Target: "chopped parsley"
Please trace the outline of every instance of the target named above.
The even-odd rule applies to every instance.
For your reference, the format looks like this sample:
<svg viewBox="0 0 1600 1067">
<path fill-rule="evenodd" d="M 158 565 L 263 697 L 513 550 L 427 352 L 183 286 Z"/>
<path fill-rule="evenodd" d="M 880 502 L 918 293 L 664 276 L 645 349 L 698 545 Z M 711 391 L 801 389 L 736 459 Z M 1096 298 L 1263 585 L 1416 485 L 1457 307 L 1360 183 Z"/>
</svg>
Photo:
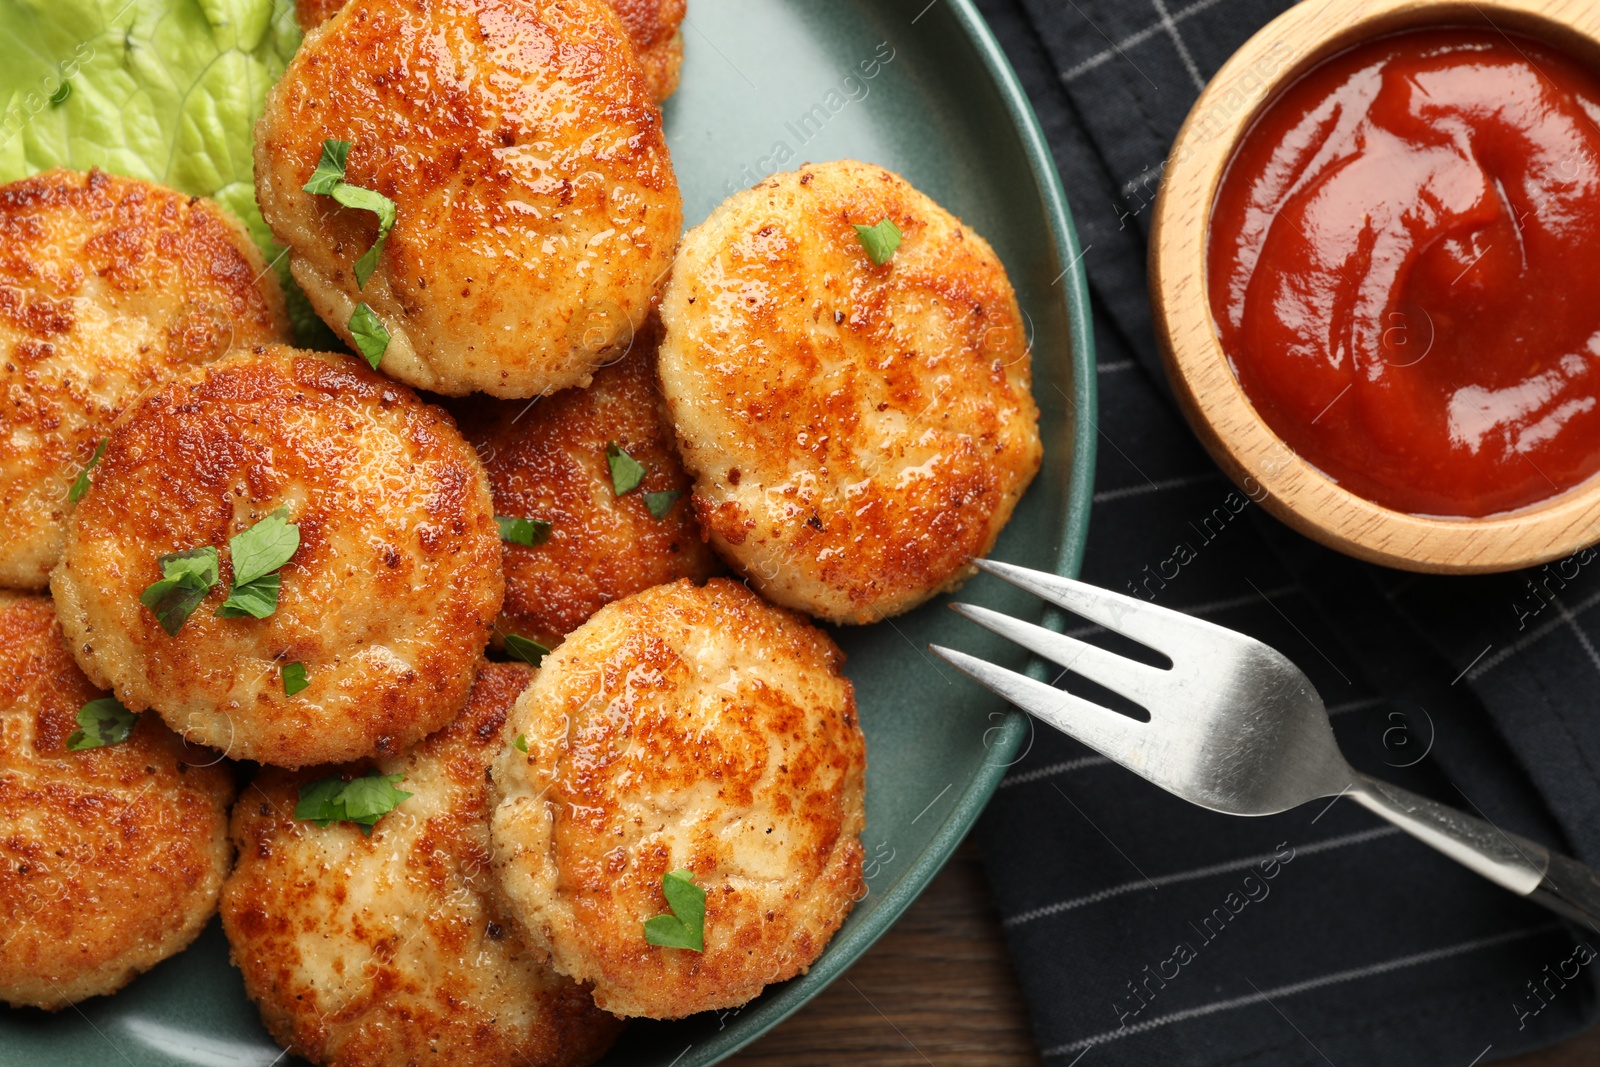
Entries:
<svg viewBox="0 0 1600 1067">
<path fill-rule="evenodd" d="M 90 486 L 89 473 L 100 461 L 106 449 L 109 438 L 102 438 L 88 462 L 79 473 L 69 491 L 68 498 L 70 503 L 77 503 L 86 493 Z"/>
<path fill-rule="evenodd" d="M 218 551 L 213 545 L 163 555 L 158 561 L 164 578 L 146 587 L 139 601 L 153 613 L 169 636 L 175 636 L 189 617 L 219 580 Z"/>
<path fill-rule="evenodd" d="M 652 517 L 658 520 L 663 519 L 671 512 L 677 500 L 682 494 L 678 489 L 659 492 L 648 492 L 644 494 L 645 504 Z"/>
<path fill-rule="evenodd" d="M 527 740 L 525 734 L 520 734 L 513 740 L 513 746 L 519 751 L 526 753 L 529 751 Z"/>
<path fill-rule="evenodd" d="M 374 191 L 360 187 L 342 183 L 335 186 L 331 194 L 336 201 L 345 206 L 374 212 L 379 218 L 379 236 L 364 254 L 357 259 L 353 266 L 359 289 L 363 289 L 376 267 L 378 259 L 396 220 L 396 205 L 392 200 Z"/>
<path fill-rule="evenodd" d="M 302 662 L 297 661 L 285 665 L 280 672 L 284 691 L 286 696 L 292 696 L 306 689 L 309 685 L 306 668 Z"/>
<path fill-rule="evenodd" d="M 298 525 L 288 522 L 288 508 L 284 505 L 248 529 L 234 536 L 230 542 L 235 587 L 252 583 L 285 565 L 299 548 L 300 538 Z"/>
<path fill-rule="evenodd" d="M 317 195 L 330 195 L 335 186 L 344 181 L 347 157 L 352 146 L 352 142 L 329 139 L 324 141 L 321 158 L 309 181 L 303 187 L 304 191 Z"/>
<path fill-rule="evenodd" d="M 886 263 L 894 254 L 902 240 L 902 233 L 892 220 L 885 218 L 870 227 L 858 224 L 854 226 L 860 242 L 873 262 L 880 266 Z"/>
<path fill-rule="evenodd" d="M 354 271 L 359 288 L 363 288 L 376 268 L 378 259 L 396 220 L 397 208 L 393 200 L 375 191 L 347 183 L 345 179 L 347 158 L 352 146 L 351 142 L 329 139 L 324 141 L 321 158 L 309 181 L 302 187 L 304 191 L 317 195 L 328 195 L 343 206 L 374 212 L 379 222 L 379 234 L 375 242 L 354 264 Z"/>
<path fill-rule="evenodd" d="M 646 942 L 653 946 L 685 949 L 698 952 L 704 951 L 704 925 L 706 890 L 693 884 L 693 871 L 681 869 L 663 875 L 662 890 L 672 914 L 656 915 L 643 923 Z"/>
<path fill-rule="evenodd" d="M 76 719 L 80 727 L 67 738 L 67 749 L 75 751 L 85 750 L 121 743 L 129 737 L 137 720 L 136 714 L 128 710 L 114 697 L 106 697 L 89 701 L 78 711 Z"/>
<path fill-rule="evenodd" d="M 615 442 L 608 442 L 606 446 L 606 456 L 613 484 L 614 495 L 620 497 L 634 490 L 640 485 L 647 473 L 645 466 L 634 459 Z"/>
<path fill-rule="evenodd" d="M 606 454 L 615 496 L 620 497 L 637 489 L 642 483 L 648 472 L 646 467 L 632 457 L 615 442 L 607 442 Z M 658 492 L 647 492 L 643 494 L 646 507 L 653 518 L 660 520 L 670 513 L 676 501 L 683 494 L 678 489 Z"/>
<path fill-rule="evenodd" d="M 218 608 L 216 615 L 223 618 L 250 617 L 264 618 L 276 611 L 282 578 L 275 572 L 291 559 L 300 544 L 299 526 L 288 521 L 288 507 L 281 507 L 229 541 L 235 578 L 228 599 Z"/>
<path fill-rule="evenodd" d="M 351 822 L 359 826 L 363 834 L 370 836 L 373 825 L 382 817 L 414 794 L 394 787 L 405 778 L 403 774 L 384 775 L 372 768 L 364 777 L 348 779 L 337 773 L 300 787 L 294 818 L 313 822 L 321 828 L 337 821 Z"/>
<path fill-rule="evenodd" d="M 541 665 L 542 659 L 552 651 L 536 641 L 514 634 L 504 634 L 505 649 L 512 656 L 537 668 Z"/>
<path fill-rule="evenodd" d="M 348 329 L 360 353 L 374 370 L 378 368 L 391 339 L 390 333 L 370 306 L 363 302 L 358 303 L 348 323 Z"/>
<path fill-rule="evenodd" d="M 236 583 L 228 597 L 215 613 L 219 618 L 239 618 L 248 616 L 259 619 L 268 617 L 275 612 L 281 587 L 281 577 L 277 574 L 270 574 L 243 585 Z"/>
<path fill-rule="evenodd" d="M 282 578 L 275 572 L 287 563 L 299 546 L 299 527 L 287 521 L 288 507 L 282 507 L 229 541 L 235 580 L 227 598 L 214 614 L 221 618 L 249 617 L 264 618 L 275 612 Z M 218 550 L 212 546 L 204 546 L 159 557 L 163 578 L 147 587 L 140 597 L 140 602 L 151 610 L 170 637 L 175 635 L 220 579 Z"/>
<path fill-rule="evenodd" d="M 494 516 L 503 542 L 531 547 L 535 547 L 548 541 L 552 531 L 552 523 L 544 520 L 498 516 Z"/>
</svg>

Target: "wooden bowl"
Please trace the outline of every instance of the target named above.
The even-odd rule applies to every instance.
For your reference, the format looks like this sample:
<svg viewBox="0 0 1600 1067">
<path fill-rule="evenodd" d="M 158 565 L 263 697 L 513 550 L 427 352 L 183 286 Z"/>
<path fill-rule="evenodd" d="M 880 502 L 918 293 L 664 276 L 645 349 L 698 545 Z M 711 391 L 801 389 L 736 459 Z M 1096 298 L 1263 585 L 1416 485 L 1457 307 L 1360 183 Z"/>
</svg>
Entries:
<svg viewBox="0 0 1600 1067">
<path fill-rule="evenodd" d="M 1358 558 L 1406 570 L 1441 573 L 1479 573 L 1512 570 L 1561 558 L 1600 540 L 1600 475 L 1545 501 L 1515 511 L 1478 518 L 1425 517 L 1391 510 L 1346 490 L 1296 454 L 1266 424 L 1246 396 L 1221 346 L 1208 295 L 1207 241 L 1212 202 L 1237 144 L 1266 104 L 1298 76 L 1328 56 L 1376 36 L 1407 29 L 1446 25 L 1493 28 L 1538 38 L 1600 68 L 1600 4 L 1592 0 L 1306 0 L 1265 26 L 1228 60 L 1201 94 L 1173 145 L 1156 203 L 1151 240 L 1151 295 L 1168 375 L 1190 424 L 1218 464 L 1252 498 L 1290 526 L 1327 545 Z"/>
</svg>

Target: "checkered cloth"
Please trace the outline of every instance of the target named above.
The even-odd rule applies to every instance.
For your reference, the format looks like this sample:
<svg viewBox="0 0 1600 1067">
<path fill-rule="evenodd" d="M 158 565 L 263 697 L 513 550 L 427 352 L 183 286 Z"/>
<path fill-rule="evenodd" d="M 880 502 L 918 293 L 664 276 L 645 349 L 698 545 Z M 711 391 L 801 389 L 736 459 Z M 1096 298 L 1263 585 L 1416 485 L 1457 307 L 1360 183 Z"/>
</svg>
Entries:
<svg viewBox="0 0 1600 1067">
<path fill-rule="evenodd" d="M 1600 552 L 1534 572 L 1474 579 L 1418 577 L 1363 565 L 1308 542 L 1259 511 L 1211 463 L 1176 412 L 1159 366 L 1146 290 L 1145 241 L 1162 160 L 1198 90 L 1230 53 L 1287 4 L 1260 0 L 978 0 L 1028 89 L 1055 154 L 1080 230 L 1096 319 L 1100 400 L 1098 481 L 1084 577 L 1249 633 L 1285 652 L 1310 675 L 1329 707 L 1342 748 L 1360 769 L 1454 804 L 1596 864 L 1600 857 Z M 1254 821 L 1212 814 L 1185 804 L 1043 727 L 1001 786 L 979 836 L 1042 1050 L 1049 1063 L 1163 1065 L 1376 1065 L 1466 1067 L 1549 1043 L 1590 1026 L 1598 1012 L 1592 953 L 1550 915 L 1481 880 L 1345 800 Z"/>
</svg>

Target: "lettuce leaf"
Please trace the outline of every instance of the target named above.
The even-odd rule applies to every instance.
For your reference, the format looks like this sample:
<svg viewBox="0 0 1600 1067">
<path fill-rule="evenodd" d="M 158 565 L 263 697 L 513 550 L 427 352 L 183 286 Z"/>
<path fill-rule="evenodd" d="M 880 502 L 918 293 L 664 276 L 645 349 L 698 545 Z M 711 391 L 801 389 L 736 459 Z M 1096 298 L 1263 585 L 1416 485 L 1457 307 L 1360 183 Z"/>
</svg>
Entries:
<svg viewBox="0 0 1600 1067">
<path fill-rule="evenodd" d="M 0 0 L 0 182 L 9 182 L 50 167 L 99 168 L 116 174 L 159 182 L 189 194 L 211 197 L 243 221 L 283 280 L 300 343 L 339 347 L 288 276 L 287 262 L 260 215 L 254 198 L 252 148 L 254 123 L 262 111 L 266 93 L 283 72 L 301 41 L 291 0 Z"/>
</svg>

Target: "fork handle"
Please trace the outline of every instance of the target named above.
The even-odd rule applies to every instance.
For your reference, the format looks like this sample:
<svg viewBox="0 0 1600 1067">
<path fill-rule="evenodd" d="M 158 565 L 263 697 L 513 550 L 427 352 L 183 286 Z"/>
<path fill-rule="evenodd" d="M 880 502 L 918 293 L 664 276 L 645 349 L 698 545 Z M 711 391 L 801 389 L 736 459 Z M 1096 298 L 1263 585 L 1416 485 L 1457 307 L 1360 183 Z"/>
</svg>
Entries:
<svg viewBox="0 0 1600 1067">
<path fill-rule="evenodd" d="M 1358 774 L 1349 793 L 1354 800 L 1407 832 L 1487 878 L 1585 927 L 1600 932 L 1600 874 L 1582 863 L 1460 811 L 1382 781 Z"/>
</svg>

